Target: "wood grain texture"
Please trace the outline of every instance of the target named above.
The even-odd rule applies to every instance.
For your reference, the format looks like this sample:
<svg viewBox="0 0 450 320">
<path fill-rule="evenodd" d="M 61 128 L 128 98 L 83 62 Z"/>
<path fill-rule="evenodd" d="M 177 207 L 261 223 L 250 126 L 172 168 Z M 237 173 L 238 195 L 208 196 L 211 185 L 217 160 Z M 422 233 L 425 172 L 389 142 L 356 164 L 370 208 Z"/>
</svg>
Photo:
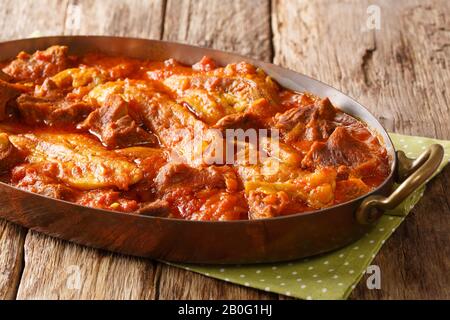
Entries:
<svg viewBox="0 0 450 320">
<path fill-rule="evenodd" d="M 161 0 L 152 0 L 148 1 L 134 0 L 104 0 L 100 1 L 90 0 L 69 0 L 65 13 L 64 28 L 65 34 L 101 35 L 111 35 L 118 36 L 139 37 L 155 39 L 160 39 L 161 35 L 164 15 L 165 1 Z"/>
<path fill-rule="evenodd" d="M 160 263 L 159 267 L 160 273 L 158 298 L 163 300 L 198 299 L 203 300 L 222 299 L 226 300 L 233 299 L 250 299 L 254 300 L 277 299 L 277 295 L 254 289 L 236 285 L 220 280 L 215 279 L 181 269 L 166 265 Z"/>
<path fill-rule="evenodd" d="M 6 221 L 0 220 L 0 300 L 6 299 L 10 300 L 15 299 L 18 286 L 20 282 L 23 265 L 23 246 L 26 233 L 26 230 L 20 227 Z"/>
<path fill-rule="evenodd" d="M 411 134 L 450 139 L 450 127 L 448 123 L 450 112 L 448 86 L 450 79 L 449 59 L 450 55 L 450 22 L 446 13 L 450 8 L 449 2 L 445 0 L 409 1 L 313 1 L 275 0 L 272 5 L 273 18 L 275 63 L 297 70 L 334 86 L 358 100 L 383 122 L 388 129 L 400 133 Z M 367 30 L 366 22 L 369 17 L 366 9 L 373 4 L 378 5 L 381 11 L 381 21 L 380 30 Z"/>
<path fill-rule="evenodd" d="M 330 84 L 357 99 L 382 121 L 387 129 L 395 132 L 450 139 L 450 115 L 448 84 L 450 80 L 449 60 L 450 54 L 450 22 L 445 14 L 449 10 L 448 1 L 324 1 L 274 1 L 272 5 L 275 62 L 311 76 Z M 398 299 L 448 298 L 450 283 L 448 275 L 449 265 L 448 255 L 450 199 L 448 192 L 448 177 L 450 171 L 448 167 L 444 173 L 431 183 L 423 199 L 382 250 L 373 263 L 380 266 L 382 273 L 382 290 L 368 290 L 363 279 L 350 297 L 355 299 L 372 298 Z M 379 30 L 367 30 L 366 23 L 368 17 L 367 9 L 370 4 L 377 4 L 381 10 L 381 24 Z"/>
<path fill-rule="evenodd" d="M 80 246 L 52 238 L 30 231 L 27 236 L 25 243 L 25 267 L 16 299 L 155 299 L 155 268 L 153 263 L 144 259 L 138 259 L 110 253 Z"/>
<path fill-rule="evenodd" d="M 185 42 L 201 46 L 230 51 L 254 57 L 263 60 L 270 61 L 272 53 L 271 44 L 270 9 L 269 0 L 254 0 L 246 1 L 224 0 L 168 0 L 166 9 L 163 39 L 180 42 Z"/>
<path fill-rule="evenodd" d="M 45 7 L 37 1 L 22 1 L 2 0 L 0 7 L 0 38 L 3 41 L 28 36 L 37 29 L 42 30 L 42 34 L 47 34 L 52 31 L 55 34 L 62 33 L 64 16 L 58 15 L 51 19 L 40 19 L 49 12 L 63 12 L 67 4 L 67 1 L 47 1 Z M 23 266 L 23 248 L 26 230 L 22 228 L 5 221 L 0 220 L 0 299 L 15 299 L 21 277 Z M 32 20 L 35 23 L 25 23 Z"/>
<path fill-rule="evenodd" d="M 39 1 L 25 1 L 1 0 L 0 11 L 0 27 L 2 31 L 0 34 L 1 41 L 27 37 L 38 31 L 42 36 L 51 35 L 63 34 L 65 23 L 65 12 L 68 5 L 68 0 L 51 0 L 43 2 Z"/>
</svg>

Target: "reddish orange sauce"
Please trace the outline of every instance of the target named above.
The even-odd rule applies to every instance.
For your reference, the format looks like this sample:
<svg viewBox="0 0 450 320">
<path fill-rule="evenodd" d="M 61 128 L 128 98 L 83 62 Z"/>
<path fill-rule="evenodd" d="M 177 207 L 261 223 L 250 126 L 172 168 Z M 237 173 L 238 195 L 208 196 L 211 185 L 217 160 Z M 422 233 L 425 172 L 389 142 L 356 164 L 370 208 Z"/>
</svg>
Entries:
<svg viewBox="0 0 450 320">
<path fill-rule="evenodd" d="M 0 62 L 0 173 L 10 184 L 26 190 L 96 208 L 193 220 L 227 220 L 268 218 L 325 208 L 354 199 L 369 192 L 381 184 L 390 173 L 388 156 L 384 146 L 365 124 L 339 110 L 328 99 L 283 88 L 255 66 L 242 62 L 220 67 L 208 56 L 192 66 L 186 66 L 172 59 L 165 61 L 148 61 L 93 53 L 82 56 L 71 56 L 67 47 L 54 46 L 35 53 L 19 53 L 15 60 Z M 189 156 L 194 146 L 193 139 L 199 131 L 204 137 L 237 129 L 258 131 L 256 141 L 240 141 L 244 148 L 256 148 L 259 155 L 266 151 L 268 157 L 255 163 L 241 161 L 212 163 Z M 260 128 L 279 133 L 278 148 L 257 149 L 264 137 L 260 136 Z M 203 152 L 211 149 L 211 140 L 201 140 Z"/>
</svg>

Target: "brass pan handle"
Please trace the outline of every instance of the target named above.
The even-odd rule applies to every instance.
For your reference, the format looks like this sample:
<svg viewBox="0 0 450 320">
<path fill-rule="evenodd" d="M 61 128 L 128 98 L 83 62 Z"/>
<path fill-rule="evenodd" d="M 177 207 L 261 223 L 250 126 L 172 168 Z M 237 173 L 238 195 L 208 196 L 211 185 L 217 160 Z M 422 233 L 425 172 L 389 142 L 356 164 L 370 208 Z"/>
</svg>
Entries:
<svg viewBox="0 0 450 320">
<path fill-rule="evenodd" d="M 361 224 L 370 224 L 377 220 L 381 215 L 383 210 L 390 210 L 395 208 L 402 202 L 415 190 L 428 180 L 435 173 L 443 159 L 444 155 L 444 150 L 442 146 L 438 144 L 433 144 L 416 159 L 411 159 L 406 156 L 403 151 L 397 151 L 397 157 L 398 163 L 397 180 L 402 183 L 393 191 L 391 195 L 387 197 L 376 195 L 367 197 L 360 205 L 356 212 L 356 219 Z"/>
</svg>

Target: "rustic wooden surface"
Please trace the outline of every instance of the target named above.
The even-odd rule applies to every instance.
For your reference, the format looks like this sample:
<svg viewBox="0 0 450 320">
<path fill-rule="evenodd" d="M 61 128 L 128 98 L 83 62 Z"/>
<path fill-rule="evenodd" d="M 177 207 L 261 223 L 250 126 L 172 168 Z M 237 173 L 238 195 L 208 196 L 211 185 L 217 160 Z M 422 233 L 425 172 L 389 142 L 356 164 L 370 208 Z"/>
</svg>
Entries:
<svg viewBox="0 0 450 320">
<path fill-rule="evenodd" d="M 448 16 L 450 5 L 446 0 L 359 1 L 265 0 L 236 1 L 226 0 L 155 0 L 146 2 L 135 0 L 57 0 L 35 1 L 0 0 L 0 40 L 14 39 L 31 35 L 84 34 L 120 35 L 180 41 L 233 51 L 289 67 L 328 83 L 351 95 L 368 107 L 390 131 L 446 139 L 450 139 L 448 84 L 450 80 L 450 22 Z M 122 256 L 82 247 L 29 231 L 0 220 L 0 299 L 254 299 L 275 299 L 283 297 L 219 281 L 152 261 Z M 385 245 L 373 263 L 380 266 L 382 273 L 382 290 L 368 290 L 363 280 L 351 295 L 351 299 L 393 299 L 450 298 L 450 249 L 448 245 L 450 230 L 450 167 L 430 183 L 425 196 L 402 225 Z M 367 8 L 372 3 L 382 8 L 380 30 L 366 30 Z"/>
</svg>

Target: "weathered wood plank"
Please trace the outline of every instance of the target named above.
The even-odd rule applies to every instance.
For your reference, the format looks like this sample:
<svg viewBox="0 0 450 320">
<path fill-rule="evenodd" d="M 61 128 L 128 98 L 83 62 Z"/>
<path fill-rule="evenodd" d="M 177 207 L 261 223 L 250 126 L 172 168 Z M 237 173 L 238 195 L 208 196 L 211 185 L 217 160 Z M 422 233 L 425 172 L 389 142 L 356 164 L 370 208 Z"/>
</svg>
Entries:
<svg viewBox="0 0 450 320">
<path fill-rule="evenodd" d="M 159 265 L 160 275 L 158 293 L 158 299 L 167 300 L 192 299 L 208 300 L 221 299 L 227 300 L 230 299 L 276 299 L 277 295 L 273 294 L 269 294 L 263 291 L 236 285 L 221 280 L 205 277 L 205 276 L 166 265 Z"/>
<path fill-rule="evenodd" d="M 231 51 L 268 61 L 271 59 L 272 52 L 271 45 L 270 8 L 269 0 L 236 1 L 232 0 L 203 0 L 199 1 L 193 0 L 168 0 L 166 10 L 163 39 L 168 40 L 182 42 L 224 50 Z"/>
<path fill-rule="evenodd" d="M 64 30 L 64 34 L 103 35 L 107 35 L 137 37 L 160 39 L 162 30 L 165 1 L 161 0 L 142 1 L 140 0 L 104 0 L 100 1 L 90 0 L 69 0 L 65 13 Z"/>
<path fill-rule="evenodd" d="M 449 9 L 449 2 L 444 0 L 410 1 L 347 1 L 343 2 L 325 1 L 292 1 L 274 0 L 272 4 L 275 62 L 315 77 L 338 88 L 359 100 L 384 123 L 388 130 L 403 133 L 450 139 L 450 129 L 448 122 L 450 113 L 448 85 L 450 81 L 449 59 L 450 55 L 449 20 L 445 14 Z M 374 263 L 380 266 L 382 273 L 382 290 L 368 290 L 362 281 L 351 298 L 444 298 L 449 296 L 448 259 L 448 219 L 450 196 L 447 192 L 449 169 L 431 183 L 424 198 L 375 259 Z M 367 30 L 368 8 L 373 3 L 381 9 L 379 30 Z"/>
<path fill-rule="evenodd" d="M 23 299 L 150 299 L 155 297 L 154 283 L 155 269 L 154 263 L 150 261 L 106 253 L 96 250 L 85 248 L 44 236 L 34 232 L 29 232 L 25 241 L 25 262 L 22 279 L 18 291 L 17 298 Z M 160 38 L 165 2 L 161 0 L 156 0 L 145 2 L 135 0 L 81 1 L 71 0 L 67 1 L 47 1 L 45 5 L 35 1 L 7 1 L 0 9 L 0 23 L 4 30 L 12 29 L 2 34 L 4 39 L 26 37 L 33 33 L 42 35 L 61 34 L 101 34 L 156 38 Z M 0 261 L 5 269 L 6 280 L 0 281 L 0 297 L 13 297 L 17 289 L 16 274 L 20 275 L 23 246 L 23 233 L 3 222 L 0 226 L 0 250 Z M 53 18 L 41 19 L 50 12 L 57 13 Z M 29 24 L 17 23 L 17 19 L 34 22 Z M 77 287 L 78 271 L 81 287 Z"/>
<path fill-rule="evenodd" d="M 23 265 L 23 247 L 26 230 L 20 227 L 0 219 L 0 300 L 7 299 L 15 299 L 21 276 Z"/>
<path fill-rule="evenodd" d="M 46 0 L 44 6 L 42 2 L 32 1 L 18 1 L 3 0 L 0 9 L 1 20 L 0 25 L 2 32 L 0 36 L 1 40 L 26 37 L 36 33 L 42 36 L 68 34 L 85 34 L 127 36 L 153 38 L 159 39 L 161 35 L 165 0 L 153 0 L 144 2 L 139 0 L 106 0 L 102 1 L 86 0 L 81 1 L 75 0 Z M 26 21 L 33 21 L 33 23 L 23 23 Z"/>
<path fill-rule="evenodd" d="M 44 3 L 37 1 L 24 1 L 2 0 L 0 7 L 0 30 L 3 30 L 0 34 L 0 40 L 7 40 L 27 37 L 37 31 L 42 35 L 59 35 L 63 33 L 65 22 L 65 12 L 68 5 L 68 0 L 49 0 Z"/>
<path fill-rule="evenodd" d="M 408 1 L 347 1 L 343 2 L 327 1 L 273 1 L 273 18 L 275 63 L 289 67 L 330 84 L 353 96 L 374 113 L 378 118 L 382 119 L 388 128 L 400 133 L 428 136 L 446 139 L 450 139 L 450 128 L 447 124 L 450 112 L 448 86 L 450 79 L 449 60 L 450 52 L 449 21 L 447 15 L 449 4 L 446 0 Z M 367 30 L 366 22 L 372 16 L 367 13 L 367 8 L 372 4 L 378 5 L 381 11 L 380 20 L 380 30 Z"/>
<path fill-rule="evenodd" d="M 26 237 L 25 246 L 25 267 L 17 296 L 18 299 L 155 299 L 154 283 L 155 269 L 153 263 L 147 260 L 128 257 L 80 246 L 52 238 L 30 231 Z"/>
<path fill-rule="evenodd" d="M 19 2 L 10 0 L 3 0 L 0 7 L 0 40 L 8 40 L 27 36 L 36 30 L 36 28 L 41 29 L 43 34 L 48 34 L 48 32 L 61 33 L 64 16 L 56 16 L 51 19 L 39 19 L 51 12 L 62 12 L 67 5 L 67 1 L 48 1 L 45 6 L 35 1 L 23 1 Z M 0 220 L 0 299 L 15 299 L 21 277 L 23 266 L 23 248 L 26 230 L 3 220 Z M 33 21 L 33 23 L 26 23 L 23 21 Z"/>
</svg>

